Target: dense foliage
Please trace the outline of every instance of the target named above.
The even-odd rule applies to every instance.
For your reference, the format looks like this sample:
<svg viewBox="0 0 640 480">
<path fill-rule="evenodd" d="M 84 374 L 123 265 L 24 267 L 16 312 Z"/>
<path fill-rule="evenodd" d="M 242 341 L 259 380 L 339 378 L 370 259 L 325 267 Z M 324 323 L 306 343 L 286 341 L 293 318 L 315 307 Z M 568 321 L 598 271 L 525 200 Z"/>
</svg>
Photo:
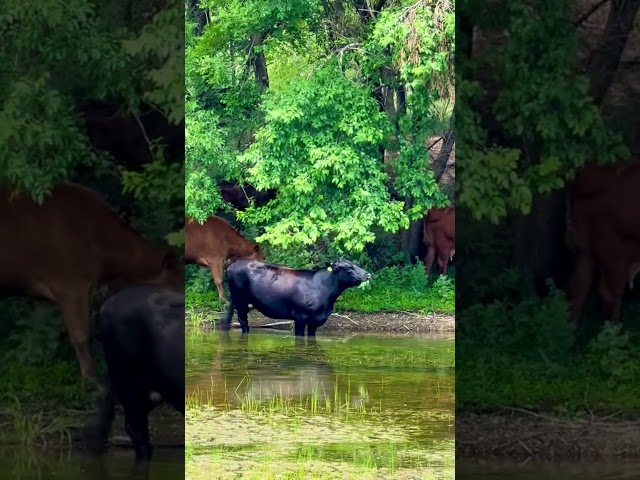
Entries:
<svg viewBox="0 0 640 480">
<path fill-rule="evenodd" d="M 375 8 L 360 1 L 242 2 L 228 0 L 192 2 L 187 14 L 186 81 L 186 213 L 200 220 L 226 207 L 216 186 L 221 179 L 252 184 L 259 190 L 275 189 L 277 196 L 267 205 L 251 207 L 237 215 L 246 226 L 257 228 L 257 240 L 270 246 L 271 250 L 300 254 L 312 246 L 356 255 L 383 232 L 398 232 L 433 205 L 442 206 L 448 203 L 427 166 L 427 138 L 447 128 L 451 111 L 446 102 L 453 93 L 454 14 L 449 2 L 403 1 L 380 1 Z M 384 150 L 399 152 L 397 158 L 385 161 Z"/>
<path fill-rule="evenodd" d="M 163 137 L 164 133 L 180 129 L 184 119 L 184 31 L 183 4 L 170 0 L 161 11 L 155 1 L 129 2 L 78 0 L 63 2 L 46 0 L 36 5 L 11 0 L 4 3 L 0 16 L 0 60 L 3 66 L 0 77 L 0 180 L 29 193 L 40 202 L 55 183 L 65 180 L 77 181 L 97 190 L 141 233 L 156 242 L 163 242 L 169 233 L 179 229 L 183 221 L 184 203 L 184 176 L 183 147 Z M 23 298 L 2 300 L 3 320 L 0 324 L 0 351 L 3 392 L 41 399 L 44 392 L 53 401 L 86 401 L 78 387 L 78 365 L 65 333 L 58 310 Z M 49 364 L 62 358 L 70 360 L 52 370 Z M 138 137 L 143 148 L 134 149 Z"/>
<path fill-rule="evenodd" d="M 593 16 L 603 3 L 591 10 L 573 0 L 535 3 L 520 1 L 491 3 L 466 0 L 457 3 L 458 51 L 463 51 L 456 64 L 456 127 L 459 140 L 457 190 L 459 200 L 458 251 L 460 279 L 457 284 L 457 404 L 459 409 L 496 410 L 509 406 L 579 415 L 587 412 L 640 411 L 635 389 L 640 351 L 637 335 L 637 305 L 630 301 L 624 309 L 625 333 L 617 327 L 603 327 L 599 308 L 587 313 L 582 328 L 574 333 L 568 322 L 568 304 L 565 292 L 572 255 L 564 246 L 564 189 L 578 168 L 589 161 L 606 162 L 626 160 L 630 149 L 623 143 L 620 125 L 626 122 L 603 100 L 621 64 L 615 45 L 632 30 L 611 31 L 621 5 L 612 1 L 607 26 L 586 41 L 590 31 L 582 29 L 577 12 L 585 10 Z M 584 53 L 585 44 L 601 47 Z M 598 55 L 608 58 L 613 70 Z M 606 14 L 598 16 L 604 25 Z"/>
</svg>

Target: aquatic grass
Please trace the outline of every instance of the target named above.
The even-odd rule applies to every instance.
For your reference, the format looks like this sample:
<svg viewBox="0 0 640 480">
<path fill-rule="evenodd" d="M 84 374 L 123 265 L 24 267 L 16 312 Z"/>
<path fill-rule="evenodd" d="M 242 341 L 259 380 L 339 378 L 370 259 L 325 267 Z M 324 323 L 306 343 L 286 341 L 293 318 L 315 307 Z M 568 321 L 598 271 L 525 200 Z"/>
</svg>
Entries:
<svg viewBox="0 0 640 480">
<path fill-rule="evenodd" d="M 24 409 L 18 397 L 10 394 L 4 397 L 12 401 L 13 405 L 0 412 L 0 415 L 8 417 L 8 421 L 0 424 L 0 428 L 8 427 L 8 431 L 1 435 L 4 440 L 13 440 L 22 446 L 27 446 L 39 443 L 46 447 L 48 437 L 53 436 L 59 436 L 59 445 L 71 444 L 71 439 L 70 428 L 73 422 L 58 415 L 51 418 L 46 417 L 42 411 L 31 413 Z"/>
<path fill-rule="evenodd" d="M 317 384 L 313 386 L 309 395 L 299 393 L 297 397 L 290 395 L 282 390 L 282 386 L 276 393 L 266 398 L 262 398 L 262 389 L 257 396 L 247 391 L 241 392 L 242 384 L 249 382 L 249 376 L 242 378 L 234 392 L 235 397 L 233 401 L 228 398 L 226 384 L 218 387 L 212 379 L 210 388 L 204 389 L 197 387 L 185 397 L 185 408 L 196 412 L 203 406 L 227 411 L 237 407 L 241 412 L 262 415 L 283 415 L 288 417 L 299 416 L 313 416 L 326 415 L 341 416 L 348 420 L 352 415 L 360 418 L 382 411 L 382 401 L 368 408 L 365 402 L 354 403 L 351 394 L 351 381 L 348 376 L 346 390 L 342 390 L 337 375 L 333 385 L 333 396 L 328 395 L 323 385 Z M 225 392 L 223 401 L 214 406 L 214 393 L 218 390 Z M 360 385 L 359 390 L 360 396 L 367 397 L 369 393 Z"/>
<path fill-rule="evenodd" d="M 281 335 L 263 333 L 252 336 L 250 342 L 217 342 L 219 334 L 204 334 L 206 338 L 195 338 L 187 345 L 188 371 L 185 402 L 186 478 L 190 480 L 219 479 L 283 479 L 406 480 L 411 479 L 448 480 L 454 477 L 454 443 L 451 425 L 453 414 L 453 341 L 365 336 L 330 337 L 319 339 L 317 349 L 299 348 Z"/>
<path fill-rule="evenodd" d="M 437 464 L 423 459 L 416 455 L 400 459 L 397 446 L 393 443 L 371 446 L 336 445 L 326 448 L 309 445 L 300 445 L 285 451 L 264 446 L 259 446 L 251 449 L 232 447 L 213 447 L 204 452 L 194 454 L 192 449 L 187 456 L 187 471 L 190 478 L 205 478 L 197 476 L 201 472 L 212 475 L 212 467 L 229 474 L 229 478 L 237 478 L 236 474 L 242 472 L 241 478 L 260 479 L 301 479 L 315 478 L 325 480 L 338 478 L 345 479 L 379 479 L 396 478 L 394 474 L 399 473 L 398 478 L 411 478 L 438 479 L 453 478 L 453 465 L 446 462 Z M 203 463 L 211 467 L 206 469 L 201 468 Z M 215 478 L 228 478 L 223 476 Z"/>
</svg>

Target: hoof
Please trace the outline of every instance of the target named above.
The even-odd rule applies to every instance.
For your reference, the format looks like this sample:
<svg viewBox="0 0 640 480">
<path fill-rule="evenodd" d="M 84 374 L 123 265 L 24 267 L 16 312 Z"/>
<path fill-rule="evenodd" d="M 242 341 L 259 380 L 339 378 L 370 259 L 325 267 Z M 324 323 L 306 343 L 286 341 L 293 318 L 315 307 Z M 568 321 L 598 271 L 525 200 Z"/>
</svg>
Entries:
<svg viewBox="0 0 640 480">
<path fill-rule="evenodd" d="M 114 435 L 109 438 L 109 444 L 114 446 L 121 447 L 132 447 L 132 442 L 129 436 L 127 435 Z"/>
</svg>

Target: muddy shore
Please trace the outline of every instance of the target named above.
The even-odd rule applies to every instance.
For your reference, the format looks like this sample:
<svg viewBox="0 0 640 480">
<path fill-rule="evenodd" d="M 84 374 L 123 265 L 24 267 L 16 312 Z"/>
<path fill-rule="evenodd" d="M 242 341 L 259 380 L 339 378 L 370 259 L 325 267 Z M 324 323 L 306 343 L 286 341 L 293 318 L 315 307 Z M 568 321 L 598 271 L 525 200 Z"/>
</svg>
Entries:
<svg viewBox="0 0 640 480">
<path fill-rule="evenodd" d="M 618 418 L 613 416 L 578 419 L 565 419 L 532 412 L 511 410 L 490 414 L 476 414 L 456 412 L 456 461 L 472 460 L 523 461 L 558 461 L 624 459 L 640 459 L 640 420 Z"/>
<path fill-rule="evenodd" d="M 419 334 L 436 333 L 455 333 L 455 317 L 451 315 L 443 315 L 435 314 L 427 315 L 411 312 L 392 312 L 370 313 L 348 312 L 333 312 L 325 324 L 316 331 L 321 334 L 322 332 L 365 333 Z M 267 318 L 253 310 L 249 315 L 249 324 L 251 328 L 270 328 L 287 330 L 292 329 L 293 322 L 279 321 Z M 190 316 L 196 316 L 199 325 L 204 327 L 216 324 L 222 315 L 222 312 L 199 309 L 186 314 Z M 235 317 L 232 323 L 232 328 L 239 328 L 240 326 Z"/>
</svg>

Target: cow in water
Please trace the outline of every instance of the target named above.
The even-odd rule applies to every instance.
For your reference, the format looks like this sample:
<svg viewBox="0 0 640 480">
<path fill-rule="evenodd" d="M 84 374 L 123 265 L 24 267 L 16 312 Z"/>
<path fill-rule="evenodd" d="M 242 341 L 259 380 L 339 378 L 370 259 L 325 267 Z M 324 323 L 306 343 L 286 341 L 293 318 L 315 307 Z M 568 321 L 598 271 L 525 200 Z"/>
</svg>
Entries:
<svg viewBox="0 0 640 480">
<path fill-rule="evenodd" d="M 437 261 L 441 274 L 446 275 L 448 263 L 453 260 L 455 252 L 455 205 L 443 208 L 435 208 L 430 210 L 424 218 L 424 242 L 427 246 L 427 253 L 424 260 L 425 266 L 425 275 L 429 275 L 433 264 L 437 256 Z"/>
<path fill-rule="evenodd" d="M 227 301 L 223 287 L 223 265 L 226 260 L 234 261 L 241 258 L 264 260 L 265 256 L 258 244 L 248 241 L 225 220 L 216 216 L 211 216 L 202 224 L 189 218 L 185 218 L 185 262 L 198 264 L 209 268 L 220 298 L 223 302 Z"/>
<path fill-rule="evenodd" d="M 113 293 L 129 285 L 144 283 L 184 287 L 184 265 L 173 253 L 148 241 L 121 219 L 96 192 L 76 184 L 65 182 L 55 186 L 40 205 L 25 193 L 17 193 L 5 184 L 0 186 L 0 294 L 28 296 L 53 303 L 60 307 L 65 326 L 79 363 L 82 376 L 97 385 L 92 356 L 89 349 L 90 327 L 90 295 L 92 290 L 105 289 Z"/>
<path fill-rule="evenodd" d="M 116 401 L 121 404 L 124 411 L 126 431 L 135 450 L 136 459 L 141 461 L 150 460 L 152 449 L 149 439 L 148 415 L 158 402 L 151 393 L 157 392 L 164 400 L 184 416 L 185 381 L 184 362 L 185 349 L 184 294 L 161 287 L 143 285 L 126 289 L 113 296 L 105 302 L 100 313 L 105 358 L 108 374 L 107 392 L 100 407 L 97 422 L 88 426 L 85 433 L 89 450 L 95 453 L 102 451 L 113 421 Z"/>
<path fill-rule="evenodd" d="M 575 265 L 568 294 L 571 305 L 571 322 L 577 325 L 594 278 L 594 273 L 599 275 L 598 293 L 605 310 L 606 319 L 617 323 L 620 319 L 622 298 L 627 284 L 633 289 L 634 277 L 640 270 L 640 211 L 630 206 L 629 201 L 636 197 L 640 183 L 640 162 L 606 165 L 589 164 L 578 171 L 574 181 L 570 186 L 567 209 L 565 242 L 575 255 Z"/>
<path fill-rule="evenodd" d="M 295 336 L 304 337 L 306 327 L 308 337 L 314 337 L 317 329 L 327 321 L 338 298 L 346 289 L 357 286 L 371 278 L 371 274 L 344 258 L 340 258 L 326 267 L 310 270 L 297 270 L 252 260 L 238 260 L 227 268 L 227 275 L 231 300 L 220 323 L 221 327 L 228 329 L 235 309 L 243 332 L 248 334 L 249 328 L 247 316 L 251 305 L 265 316 L 275 319 L 293 320 Z"/>
</svg>

